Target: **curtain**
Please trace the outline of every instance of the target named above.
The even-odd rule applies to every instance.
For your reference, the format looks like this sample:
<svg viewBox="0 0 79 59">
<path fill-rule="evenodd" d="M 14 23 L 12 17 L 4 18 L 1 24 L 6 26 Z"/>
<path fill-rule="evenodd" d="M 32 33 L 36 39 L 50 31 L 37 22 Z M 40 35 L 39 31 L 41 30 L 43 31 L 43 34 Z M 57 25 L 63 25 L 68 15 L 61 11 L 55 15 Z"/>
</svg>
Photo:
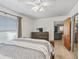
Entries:
<svg viewBox="0 0 79 59">
<path fill-rule="evenodd" d="M 22 18 L 20 17 L 18 17 L 18 38 L 22 37 L 22 23 L 21 25 L 22 21 L 21 22 Z"/>
</svg>

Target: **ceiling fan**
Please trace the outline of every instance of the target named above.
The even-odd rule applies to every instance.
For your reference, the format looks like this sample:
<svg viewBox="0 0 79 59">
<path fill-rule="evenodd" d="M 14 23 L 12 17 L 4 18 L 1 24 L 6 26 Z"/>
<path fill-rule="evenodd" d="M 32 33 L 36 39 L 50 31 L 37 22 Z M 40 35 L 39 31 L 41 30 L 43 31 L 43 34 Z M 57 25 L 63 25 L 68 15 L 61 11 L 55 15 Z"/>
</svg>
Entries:
<svg viewBox="0 0 79 59">
<path fill-rule="evenodd" d="M 31 8 L 36 12 L 39 11 L 44 11 L 44 8 L 48 6 L 47 3 L 48 5 L 48 3 L 42 0 L 34 0 L 30 2 L 26 2 L 27 4 L 35 6 Z"/>
<path fill-rule="evenodd" d="M 33 6 L 32 9 L 33 10 L 36 12 L 39 11 L 39 12 L 44 11 L 45 7 L 49 6 L 49 3 L 45 0 L 18 0 L 20 1 Z"/>
</svg>

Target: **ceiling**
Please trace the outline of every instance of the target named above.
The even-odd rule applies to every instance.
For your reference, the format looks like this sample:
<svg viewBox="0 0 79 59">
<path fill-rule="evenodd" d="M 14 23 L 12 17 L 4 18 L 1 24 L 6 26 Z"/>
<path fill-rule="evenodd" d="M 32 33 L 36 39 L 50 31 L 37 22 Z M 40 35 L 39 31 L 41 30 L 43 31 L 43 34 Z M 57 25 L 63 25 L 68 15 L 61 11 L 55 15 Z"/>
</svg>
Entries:
<svg viewBox="0 0 79 59">
<path fill-rule="evenodd" d="M 55 0 L 54 3 L 52 1 L 49 6 L 45 8 L 45 11 L 41 12 L 34 12 L 32 9 L 33 6 L 31 5 L 27 5 L 29 4 L 22 3 L 16 0 L 0 0 L 0 5 L 7 8 L 19 13 L 30 17 L 33 18 L 42 18 L 53 17 L 65 15 L 70 12 L 70 11 L 77 2 L 79 0 Z M 47 0 L 50 1 L 52 0 Z"/>
</svg>

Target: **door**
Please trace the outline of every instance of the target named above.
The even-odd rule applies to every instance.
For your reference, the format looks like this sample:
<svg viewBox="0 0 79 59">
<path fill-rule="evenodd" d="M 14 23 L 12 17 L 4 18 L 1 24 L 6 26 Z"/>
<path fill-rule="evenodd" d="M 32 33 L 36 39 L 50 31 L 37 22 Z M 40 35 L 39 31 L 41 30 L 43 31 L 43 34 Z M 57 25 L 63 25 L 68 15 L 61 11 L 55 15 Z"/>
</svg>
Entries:
<svg viewBox="0 0 79 59">
<path fill-rule="evenodd" d="M 71 47 L 70 48 L 71 45 L 71 43 L 70 40 L 71 42 L 70 37 L 71 37 L 70 34 L 70 29 L 71 27 L 70 22 L 70 18 L 67 18 L 64 22 L 64 45 L 69 51 Z"/>
</svg>

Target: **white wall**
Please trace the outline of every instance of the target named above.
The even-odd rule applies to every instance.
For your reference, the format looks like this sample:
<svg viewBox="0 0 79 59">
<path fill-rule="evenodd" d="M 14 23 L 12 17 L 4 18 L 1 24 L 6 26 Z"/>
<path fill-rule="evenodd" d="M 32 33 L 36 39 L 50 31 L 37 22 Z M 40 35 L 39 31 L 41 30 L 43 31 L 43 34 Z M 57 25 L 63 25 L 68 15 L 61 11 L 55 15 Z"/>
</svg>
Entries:
<svg viewBox="0 0 79 59">
<path fill-rule="evenodd" d="M 49 40 L 54 40 L 54 21 L 64 21 L 65 20 L 67 16 L 59 16 L 61 17 L 56 17 L 46 18 L 34 20 L 34 22 L 32 23 L 34 23 L 33 27 L 33 31 L 36 32 L 37 30 L 36 29 L 40 27 L 41 27 L 45 30 L 43 31 L 48 31 L 49 33 Z"/>
<path fill-rule="evenodd" d="M 31 37 L 32 28 L 33 20 L 25 16 L 24 18 L 23 16 L 22 23 L 22 37 Z"/>
</svg>

